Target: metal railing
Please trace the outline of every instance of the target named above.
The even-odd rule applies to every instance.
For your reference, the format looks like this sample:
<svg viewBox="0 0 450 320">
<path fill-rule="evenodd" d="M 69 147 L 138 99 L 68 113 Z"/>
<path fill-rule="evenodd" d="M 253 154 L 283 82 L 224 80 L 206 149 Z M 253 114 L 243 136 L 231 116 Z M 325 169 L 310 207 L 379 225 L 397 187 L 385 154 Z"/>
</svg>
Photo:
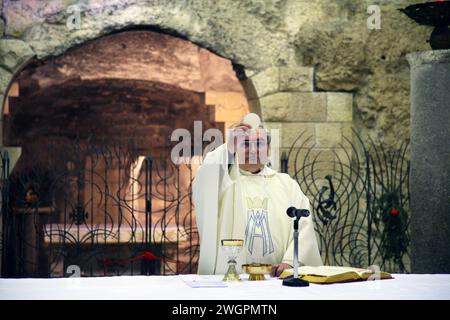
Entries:
<svg viewBox="0 0 450 320">
<path fill-rule="evenodd" d="M 405 142 L 396 150 L 385 150 L 382 144 L 377 144 L 369 137 L 365 143 L 355 131 L 351 137 L 344 137 L 343 142 L 329 149 L 319 149 L 313 142 L 313 137 L 307 135 L 306 131 L 299 134 L 287 153 L 283 153 L 281 163 L 282 170 L 292 176 L 299 184 L 303 192 L 309 197 L 314 216 L 316 231 L 324 264 L 329 265 L 364 267 L 375 265 L 388 272 L 409 272 L 409 256 L 408 249 L 410 240 L 409 229 L 409 162 L 406 157 L 409 143 Z"/>
<path fill-rule="evenodd" d="M 34 157 L 23 155 L 9 177 L 9 158 L 7 153 L 2 154 L 1 182 L 2 256 L 2 277 L 66 277 L 73 266 L 79 268 L 81 276 L 175 274 L 196 272 L 199 248 L 191 186 L 195 171 L 191 165 L 174 165 L 168 154 L 158 154 L 157 158 L 137 149 L 132 141 L 114 141 L 90 138 L 84 141 L 76 139 L 69 145 L 49 145 Z M 409 272 L 408 246 L 409 242 L 409 163 L 405 158 L 409 143 L 405 143 L 397 150 L 386 151 L 369 139 L 368 148 L 356 133 L 334 149 L 322 150 L 310 142 L 313 138 L 301 133 L 288 152 L 283 154 L 281 161 L 282 171 L 287 172 L 298 182 L 303 192 L 310 198 L 320 249 L 324 264 L 363 267 L 378 265 L 381 269 L 392 272 Z"/>
</svg>

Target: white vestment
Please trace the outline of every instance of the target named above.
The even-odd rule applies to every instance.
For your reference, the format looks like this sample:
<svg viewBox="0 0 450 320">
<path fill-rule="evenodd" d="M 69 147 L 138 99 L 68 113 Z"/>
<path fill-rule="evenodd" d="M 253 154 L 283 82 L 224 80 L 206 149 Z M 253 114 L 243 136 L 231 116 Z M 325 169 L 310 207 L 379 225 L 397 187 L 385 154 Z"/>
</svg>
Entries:
<svg viewBox="0 0 450 320">
<path fill-rule="evenodd" d="M 303 194 L 296 181 L 291 178 L 286 174 L 279 173 L 267 167 L 255 174 L 239 170 L 237 165 L 233 164 L 229 170 L 229 154 L 226 144 L 207 154 L 195 177 L 193 184 L 193 198 L 195 206 L 200 240 L 200 253 L 198 269 L 198 274 L 222 274 L 226 272 L 227 266 L 226 256 L 222 253 L 220 239 L 244 239 L 244 247 L 237 261 L 237 268 L 239 273 L 241 264 L 254 262 L 275 264 L 283 262 L 293 265 L 293 220 L 286 215 L 286 209 L 291 206 L 304 209 L 310 209 L 308 198 Z M 299 265 L 317 266 L 322 264 L 313 224 L 312 215 L 307 218 L 301 218 L 299 226 Z"/>
</svg>

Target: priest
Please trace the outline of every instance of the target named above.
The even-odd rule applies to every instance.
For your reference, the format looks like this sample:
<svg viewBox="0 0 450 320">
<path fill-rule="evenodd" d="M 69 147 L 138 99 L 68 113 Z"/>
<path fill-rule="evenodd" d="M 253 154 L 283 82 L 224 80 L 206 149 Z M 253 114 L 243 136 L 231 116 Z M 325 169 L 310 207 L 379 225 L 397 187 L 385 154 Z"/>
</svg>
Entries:
<svg viewBox="0 0 450 320">
<path fill-rule="evenodd" d="M 271 139 L 268 131 L 261 125 L 253 126 L 244 120 L 230 127 L 231 134 L 227 142 L 206 155 L 195 177 L 193 184 L 193 197 L 197 218 L 197 224 L 200 240 L 200 254 L 198 268 L 198 274 L 224 274 L 227 269 L 227 258 L 221 249 L 221 239 L 244 239 L 244 247 L 237 261 L 238 272 L 241 272 L 240 265 L 248 263 L 266 263 L 272 265 L 272 276 L 279 276 L 282 271 L 293 266 L 293 221 L 285 214 L 288 207 L 310 209 L 309 200 L 301 190 L 297 182 L 288 175 L 271 169 L 268 156 Z M 299 265 L 320 266 L 322 262 L 317 243 L 312 216 L 300 219 L 299 232 Z"/>
</svg>

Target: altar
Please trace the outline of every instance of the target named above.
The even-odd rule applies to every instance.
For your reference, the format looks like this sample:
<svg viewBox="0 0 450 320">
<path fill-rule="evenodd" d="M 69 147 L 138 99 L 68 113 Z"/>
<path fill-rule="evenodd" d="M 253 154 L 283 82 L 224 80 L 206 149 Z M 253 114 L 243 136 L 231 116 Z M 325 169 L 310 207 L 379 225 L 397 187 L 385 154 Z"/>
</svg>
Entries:
<svg viewBox="0 0 450 320">
<path fill-rule="evenodd" d="M 25 299 L 100 300 L 116 299 L 137 300 L 313 300 L 317 299 L 336 300 L 410 300 L 443 300 L 450 299 L 450 274 L 393 274 L 394 279 L 345 283 L 324 285 L 312 284 L 308 287 L 296 288 L 282 286 L 282 281 L 276 278 L 267 277 L 267 281 L 248 281 L 247 276 L 241 275 L 242 281 L 225 283 L 225 287 L 194 288 L 188 285 L 186 279 L 196 279 L 201 282 L 220 282 L 223 276 L 219 275 L 209 276 L 186 275 L 164 276 L 129 276 L 107 277 L 60 278 L 46 279 L 0 279 L 0 300 Z"/>
</svg>

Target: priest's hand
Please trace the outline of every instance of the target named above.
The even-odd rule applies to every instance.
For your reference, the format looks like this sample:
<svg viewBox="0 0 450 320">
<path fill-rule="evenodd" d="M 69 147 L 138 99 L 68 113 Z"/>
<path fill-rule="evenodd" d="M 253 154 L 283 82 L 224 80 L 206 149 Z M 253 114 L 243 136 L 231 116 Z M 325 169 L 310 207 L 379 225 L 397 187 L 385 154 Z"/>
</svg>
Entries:
<svg viewBox="0 0 450 320">
<path fill-rule="evenodd" d="M 239 134 L 244 134 L 247 130 L 251 129 L 251 126 L 242 122 L 238 122 L 230 126 L 229 130 L 231 130 L 231 134 L 228 138 L 227 146 L 229 153 L 234 154 L 237 150 L 236 146 L 237 142 L 237 138 Z"/>
<path fill-rule="evenodd" d="M 294 268 L 290 265 L 285 263 L 281 263 L 272 266 L 271 276 L 274 277 L 279 277 L 284 270 Z"/>
</svg>

